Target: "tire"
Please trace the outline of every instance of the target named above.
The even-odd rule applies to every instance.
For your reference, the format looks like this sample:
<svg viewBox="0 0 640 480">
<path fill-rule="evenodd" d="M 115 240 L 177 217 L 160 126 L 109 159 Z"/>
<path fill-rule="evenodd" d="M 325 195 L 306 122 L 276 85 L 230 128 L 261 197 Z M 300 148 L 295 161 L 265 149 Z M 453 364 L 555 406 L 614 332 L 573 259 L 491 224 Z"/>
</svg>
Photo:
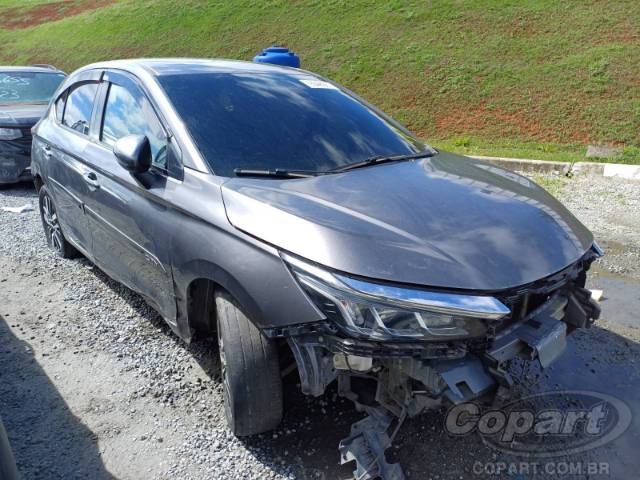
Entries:
<svg viewBox="0 0 640 480">
<path fill-rule="evenodd" d="M 79 252 L 66 240 L 62 231 L 54 202 L 45 186 L 41 186 L 39 193 L 39 208 L 43 226 L 48 246 L 51 248 L 60 256 L 67 259 L 79 256 Z"/>
<path fill-rule="evenodd" d="M 221 366 L 221 375 L 224 391 L 224 402 L 226 419 L 229 427 L 236 436 L 247 436 L 262 433 L 276 428 L 281 421 L 283 413 L 283 392 L 277 347 L 274 341 L 266 338 L 244 314 L 235 300 L 226 291 L 218 291 L 216 295 L 217 319 L 217 332 L 219 345 Z"/>
</svg>

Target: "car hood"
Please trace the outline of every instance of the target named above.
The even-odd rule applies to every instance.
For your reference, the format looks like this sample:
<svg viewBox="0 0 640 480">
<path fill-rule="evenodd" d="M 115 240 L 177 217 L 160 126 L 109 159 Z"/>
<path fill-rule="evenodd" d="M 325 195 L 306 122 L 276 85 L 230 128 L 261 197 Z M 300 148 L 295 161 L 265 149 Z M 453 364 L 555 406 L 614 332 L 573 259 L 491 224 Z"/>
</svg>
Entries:
<svg viewBox="0 0 640 480">
<path fill-rule="evenodd" d="M 47 104 L 20 104 L 16 105 L 0 105 L 0 127 L 31 127 L 36 124 L 45 112 L 47 108 Z"/>
<path fill-rule="evenodd" d="M 431 158 L 369 167 L 337 174 L 290 180 L 247 178 L 233 178 L 222 185 L 223 196 L 229 220 L 236 228 L 286 251 L 343 272 L 369 278 L 416 285 L 482 291 L 494 291 L 522 285 L 553 274 L 579 259 L 592 246 L 593 236 L 568 210 L 544 190 L 526 178 L 487 163 L 447 153 L 441 153 Z"/>
</svg>

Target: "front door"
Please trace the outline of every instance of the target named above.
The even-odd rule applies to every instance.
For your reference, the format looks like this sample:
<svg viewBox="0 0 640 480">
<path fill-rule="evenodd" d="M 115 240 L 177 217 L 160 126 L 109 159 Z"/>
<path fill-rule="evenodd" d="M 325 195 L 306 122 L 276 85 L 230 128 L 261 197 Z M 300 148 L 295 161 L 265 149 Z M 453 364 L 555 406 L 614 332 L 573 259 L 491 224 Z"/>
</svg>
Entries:
<svg viewBox="0 0 640 480">
<path fill-rule="evenodd" d="M 93 252 L 97 265 L 115 278 L 141 294 L 168 320 L 175 319 L 176 309 L 170 258 L 170 232 L 163 200 L 168 189 L 175 187 L 167 171 L 167 153 L 169 142 L 166 134 L 151 104 L 133 80 L 121 74 L 106 73 L 103 85 L 105 99 L 97 141 L 90 145 L 87 157 L 91 159 L 97 186 L 90 196 L 86 207 L 89 224 L 93 234 Z M 147 136 L 151 145 L 153 167 L 143 174 L 131 174 L 119 164 L 113 152 L 113 146 L 117 140 L 131 134 L 141 134 Z"/>
</svg>

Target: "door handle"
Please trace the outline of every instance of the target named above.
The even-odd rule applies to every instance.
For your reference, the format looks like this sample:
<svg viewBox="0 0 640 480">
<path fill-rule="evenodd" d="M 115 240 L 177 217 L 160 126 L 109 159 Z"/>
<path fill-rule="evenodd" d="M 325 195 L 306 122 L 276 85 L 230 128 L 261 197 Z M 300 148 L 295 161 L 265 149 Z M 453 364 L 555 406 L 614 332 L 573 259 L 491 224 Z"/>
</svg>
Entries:
<svg viewBox="0 0 640 480">
<path fill-rule="evenodd" d="M 43 152 L 46 158 L 50 158 L 52 155 L 52 150 L 50 146 L 49 145 L 45 145 L 43 148 Z"/>
<path fill-rule="evenodd" d="M 84 181 L 89 185 L 94 188 L 99 188 L 100 186 L 97 175 L 93 172 L 84 172 L 83 177 Z"/>
</svg>

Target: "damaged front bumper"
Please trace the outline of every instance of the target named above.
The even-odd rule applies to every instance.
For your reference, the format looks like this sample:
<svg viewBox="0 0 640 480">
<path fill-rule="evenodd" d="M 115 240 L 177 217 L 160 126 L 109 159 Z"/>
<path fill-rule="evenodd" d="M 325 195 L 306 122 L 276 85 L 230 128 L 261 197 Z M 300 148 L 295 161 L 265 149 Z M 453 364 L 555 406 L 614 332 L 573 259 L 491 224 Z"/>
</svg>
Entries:
<svg viewBox="0 0 640 480">
<path fill-rule="evenodd" d="M 361 478 L 376 478 L 366 467 L 367 459 L 376 458 L 373 472 L 385 478 L 404 478 L 395 467 L 384 462 L 384 451 L 392 439 L 385 433 L 393 417 L 402 420 L 446 403 L 458 404 L 482 397 L 488 401 L 505 395 L 514 382 L 509 372 L 509 362 L 516 358 L 538 362 L 544 369 L 560 357 L 566 346 L 566 335 L 577 328 L 589 327 L 600 315 L 600 308 L 591 298 L 591 292 L 584 288 L 587 269 L 600 252 L 596 251 L 562 272 L 528 286 L 502 293 L 501 300 L 510 307 L 512 314 L 498 323 L 494 322 L 485 337 L 445 342 L 376 342 L 348 337 L 329 322 L 267 331 L 269 336 L 286 338 L 295 358 L 303 393 L 315 396 L 322 395 L 329 384 L 337 380 L 339 394 L 353 401 L 357 408 L 368 413 L 366 430 L 360 423 L 353 425 L 352 435 L 341 444 L 343 463 L 355 459 L 358 463 L 357 475 L 366 474 Z"/>
<path fill-rule="evenodd" d="M 454 403 L 465 402 L 496 390 L 499 386 L 510 387 L 513 382 L 506 368 L 508 362 L 516 357 L 539 362 L 544 369 L 557 359 L 565 349 L 567 333 L 576 328 L 590 326 L 599 315 L 599 306 L 591 299 L 589 290 L 575 286 L 550 296 L 548 300 L 520 320 L 497 332 L 493 337 L 448 343 L 410 343 L 386 344 L 341 337 L 328 326 L 316 326 L 309 331 L 286 336 L 296 361 L 303 393 L 315 396 L 322 395 L 328 385 L 336 379 L 343 384 L 348 380 L 340 377 L 357 377 L 377 381 L 374 401 L 398 415 L 406 407 L 410 416 L 417 414 L 427 406 L 433 406 L 446 399 Z M 361 392 L 355 391 L 346 396 L 362 403 L 372 403 L 358 398 Z"/>
</svg>

